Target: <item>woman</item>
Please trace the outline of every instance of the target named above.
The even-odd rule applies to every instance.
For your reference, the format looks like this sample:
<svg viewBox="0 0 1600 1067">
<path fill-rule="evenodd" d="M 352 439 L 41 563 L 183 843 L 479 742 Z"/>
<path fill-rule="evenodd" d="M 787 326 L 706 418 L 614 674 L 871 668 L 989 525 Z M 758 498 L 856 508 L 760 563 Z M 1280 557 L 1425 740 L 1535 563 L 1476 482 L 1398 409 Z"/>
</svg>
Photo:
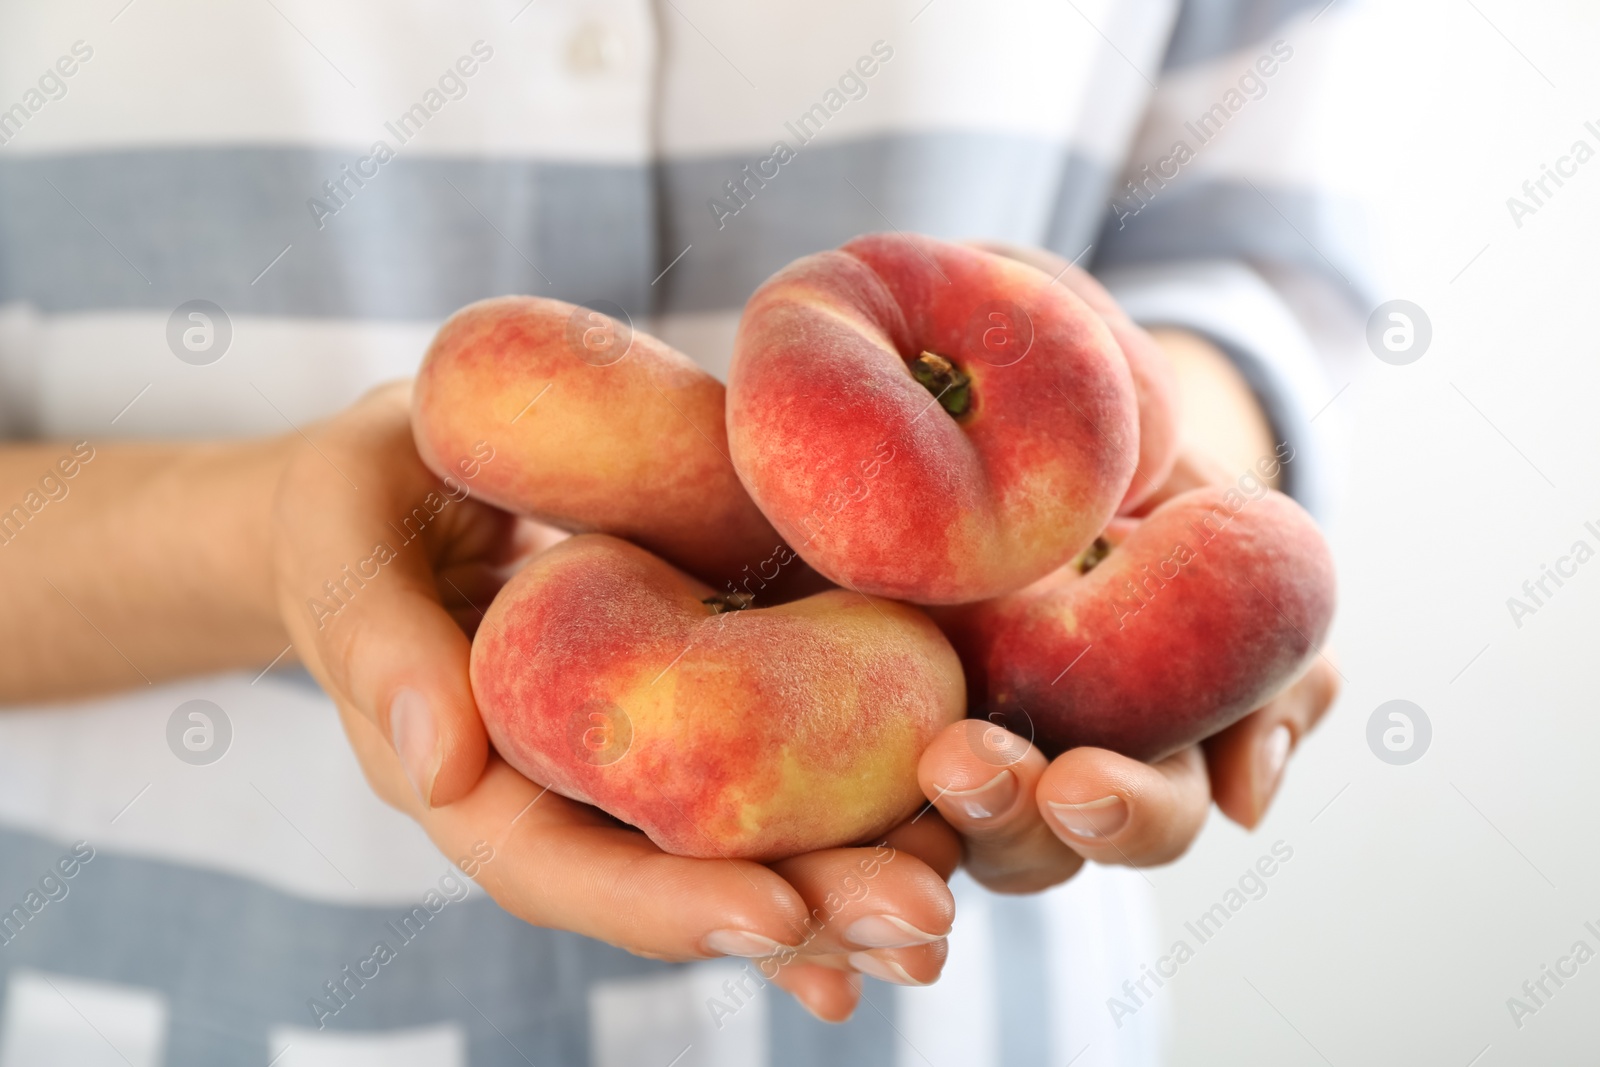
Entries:
<svg viewBox="0 0 1600 1067">
<path fill-rule="evenodd" d="M 1289 445 L 1282 486 L 1315 506 L 1324 462 L 1309 417 L 1322 400 L 1309 327 L 1358 280 L 1325 200 L 1308 184 L 1319 139 L 1301 107 L 1341 13 L 1264 2 L 1197 6 L 1121 0 L 1092 13 L 1045 3 L 746 5 L 544 0 L 437 12 L 375 5 L 112 5 L 93 16 L 57 9 L 0 14 L 1 70 L 38 71 L 0 117 L 0 366 L 8 444 L 0 453 L 0 568 L 10 609 L 0 624 L 0 872 L 5 988 L 0 1040 L 7 1062 L 221 1064 L 1153 1063 L 1159 1055 L 1161 995 L 1141 996 L 1131 1018 L 1107 1005 L 1153 956 L 1142 875 L 1084 864 L 1165 863 L 1198 833 L 1210 798 L 1247 827 L 1264 814 L 1292 748 L 1332 701 L 1334 673 L 1322 660 L 1288 693 L 1212 742 L 1150 767 L 1091 749 L 1047 761 L 1014 739 L 1002 775 L 958 725 L 925 756 L 921 776 L 938 809 L 878 850 L 835 850 L 766 867 L 675 858 L 514 773 L 490 754 L 466 682 L 467 632 L 505 569 L 543 536 L 468 498 L 452 503 L 413 539 L 391 526 L 437 485 L 411 448 L 403 385 L 367 390 L 411 371 L 438 321 L 462 303 L 507 291 L 611 303 L 721 374 L 744 297 L 790 258 L 881 228 L 1003 240 L 1089 263 L 1175 362 L 1187 403 L 1182 480 L 1244 470 Z M 865 888 L 781 970 L 763 963 L 830 889 Z M 387 538 L 397 543 L 380 579 L 346 591 L 330 620 L 305 605 Z"/>
</svg>

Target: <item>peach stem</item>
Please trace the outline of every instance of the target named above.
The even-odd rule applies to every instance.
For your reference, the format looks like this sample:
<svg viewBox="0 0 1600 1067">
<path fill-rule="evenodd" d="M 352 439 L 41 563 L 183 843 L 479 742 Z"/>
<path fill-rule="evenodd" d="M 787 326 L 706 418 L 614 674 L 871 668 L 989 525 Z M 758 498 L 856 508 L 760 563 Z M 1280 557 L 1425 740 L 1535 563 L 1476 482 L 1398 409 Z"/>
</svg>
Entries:
<svg viewBox="0 0 1600 1067">
<path fill-rule="evenodd" d="M 744 610 L 754 601 L 754 595 L 746 592 L 732 592 L 724 594 L 718 594 L 705 599 L 701 602 L 712 610 L 712 614 L 721 614 L 726 612 Z"/>
<path fill-rule="evenodd" d="M 1111 552 L 1113 546 L 1103 537 L 1097 537 L 1091 546 L 1082 553 L 1074 563 L 1080 574 L 1086 574 L 1106 558 Z"/>
<path fill-rule="evenodd" d="M 954 417 L 959 417 L 969 410 L 971 399 L 971 379 L 948 359 L 929 351 L 923 351 L 910 365 L 913 377 L 933 394 L 944 409 Z"/>
</svg>

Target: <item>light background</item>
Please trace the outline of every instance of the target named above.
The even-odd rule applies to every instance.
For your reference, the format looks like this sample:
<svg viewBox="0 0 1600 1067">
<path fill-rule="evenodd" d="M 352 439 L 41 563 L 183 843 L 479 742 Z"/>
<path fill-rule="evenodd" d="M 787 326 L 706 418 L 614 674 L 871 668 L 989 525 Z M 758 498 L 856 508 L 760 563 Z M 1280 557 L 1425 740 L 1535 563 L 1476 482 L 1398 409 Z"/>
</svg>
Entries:
<svg viewBox="0 0 1600 1067">
<path fill-rule="evenodd" d="M 1600 550 L 1584 521 L 1600 521 L 1600 429 L 1596 419 L 1595 238 L 1600 217 L 1600 157 L 1591 161 L 1518 229 L 1505 202 L 1581 137 L 1600 150 L 1598 72 L 1600 13 L 1593 4 L 1522 4 L 1499 0 L 1385 4 L 1375 34 L 1361 45 L 1362 97 L 1348 102 L 1372 130 L 1358 167 L 1375 193 L 1393 276 L 1385 294 L 1418 303 L 1433 322 L 1432 348 L 1411 366 L 1389 366 L 1365 354 L 1329 411 L 1344 419 L 1352 448 L 1345 499 L 1332 527 L 1343 596 L 1333 642 L 1346 683 L 1337 707 L 1295 755 L 1275 810 L 1252 836 L 1214 816 L 1197 846 L 1182 863 L 1149 873 L 1163 906 L 1163 944 L 1185 935 L 1182 924 L 1210 907 L 1276 839 L 1291 844 L 1295 857 L 1159 993 L 1174 1018 L 1173 1065 L 1593 1064 L 1600 1011 L 1600 959 L 1590 961 L 1518 1029 L 1505 1003 L 1581 938 L 1600 951 L 1584 920 L 1600 925 L 1600 726 L 1595 722 L 1600 559 L 1592 560 L 1517 629 L 1505 601 L 1581 537 Z M 1381 763 L 1366 746 L 1367 717 L 1392 698 L 1414 700 L 1430 717 L 1435 735 L 1425 757 L 1408 767 Z"/>
</svg>

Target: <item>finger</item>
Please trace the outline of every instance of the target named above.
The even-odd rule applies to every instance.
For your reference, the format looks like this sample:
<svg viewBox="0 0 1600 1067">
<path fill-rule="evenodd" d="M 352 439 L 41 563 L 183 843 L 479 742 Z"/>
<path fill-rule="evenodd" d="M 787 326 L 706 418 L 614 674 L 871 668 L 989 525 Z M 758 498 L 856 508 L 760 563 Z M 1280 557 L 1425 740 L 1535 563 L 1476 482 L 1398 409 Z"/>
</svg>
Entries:
<svg viewBox="0 0 1600 1067">
<path fill-rule="evenodd" d="M 842 958 L 830 957 L 823 960 L 824 965 L 843 967 L 890 984 L 909 986 L 923 986 L 931 984 L 938 979 L 948 958 L 948 942 L 944 938 L 927 944 L 900 948 L 857 951 Z"/>
<path fill-rule="evenodd" d="M 319 434 L 316 449 L 299 455 L 287 468 L 279 492 L 276 564 L 282 611 L 311 670 L 330 693 L 354 707 L 380 728 L 401 757 L 409 782 L 427 804 L 455 801 L 478 780 L 489 749 L 468 678 L 469 639 L 440 600 L 433 564 L 447 535 L 463 523 L 484 530 L 512 520 L 451 492 L 420 463 L 412 444 L 403 390 L 387 389 L 371 395 Z"/>
<path fill-rule="evenodd" d="M 1193 745 L 1151 766 L 1103 749 L 1085 747 L 1069 750 L 1054 761 L 1041 778 L 1037 795 L 1038 808 L 1061 840 L 1085 858 L 1101 863 L 1140 866 L 1167 863 L 1181 855 L 1193 841 L 1205 821 L 1210 801 L 1205 761 L 1197 747 Z"/>
<path fill-rule="evenodd" d="M 797 960 L 776 968 L 770 980 L 780 988 L 790 993 L 804 1008 L 821 1021 L 841 1024 L 850 1018 L 859 1003 L 861 984 L 859 974 L 829 966 Z M 764 972 L 771 961 L 762 961 Z"/>
<path fill-rule="evenodd" d="M 684 859 L 659 852 L 642 834 L 619 828 L 602 813 L 543 790 L 496 759 L 471 794 L 448 808 L 425 810 L 407 785 L 397 757 L 373 724 L 353 709 L 340 709 L 352 745 L 375 792 L 421 821 L 436 844 L 510 913 L 536 924 L 571 930 L 656 959 L 685 960 L 717 955 L 760 957 L 761 974 L 795 991 L 804 1006 L 829 1022 L 847 1019 L 859 986 L 849 981 L 849 951 L 828 956 L 806 955 L 807 901 L 773 870 L 741 861 Z M 815 882 L 812 891 L 850 867 L 857 876 L 876 878 L 887 864 L 900 863 L 904 869 L 922 862 L 886 845 L 880 848 L 840 850 L 851 863 L 806 864 Z M 914 984 L 934 980 L 943 964 L 943 947 L 920 953 L 872 952 L 886 961 L 875 972 L 897 977 L 900 968 Z M 809 970 L 820 963 L 837 978 Z M 935 915 L 954 915 L 949 903 Z"/>
<path fill-rule="evenodd" d="M 1042 753 L 1025 739 L 985 720 L 970 719 L 947 726 L 934 740 L 919 761 L 919 783 L 949 824 L 962 835 L 966 868 L 975 879 L 992 890 L 1012 893 L 1035 892 L 1069 879 L 1081 866 L 1084 860 L 1056 836 L 1033 799 L 1048 763 Z"/>
<path fill-rule="evenodd" d="M 925 807 L 911 820 L 897 827 L 884 836 L 883 843 L 900 852 L 908 853 L 926 864 L 947 882 L 960 865 L 962 858 L 962 842 L 956 831 L 932 807 Z"/>
<path fill-rule="evenodd" d="M 885 844 L 872 848 L 828 849 L 773 863 L 770 868 L 800 894 L 807 908 L 804 923 L 796 932 L 802 952 L 808 956 L 852 953 L 857 950 L 927 945 L 948 935 L 954 920 L 954 899 L 943 877 L 916 857 Z"/>
<path fill-rule="evenodd" d="M 794 931 L 804 929 L 805 900 L 774 871 L 751 861 L 685 858 L 664 853 L 639 832 L 618 826 L 598 811 L 545 790 L 493 757 L 477 787 L 451 806 L 419 811 L 424 828 L 446 856 L 478 858 L 476 864 L 460 864 L 507 912 L 535 925 L 570 931 L 658 959 L 684 960 L 723 956 L 762 958 L 799 947 Z"/>
<path fill-rule="evenodd" d="M 1300 739 L 1319 722 L 1339 692 L 1339 676 L 1331 662 L 1319 656 L 1300 679 L 1269 703 L 1203 743 L 1210 774 L 1212 793 L 1219 808 L 1232 820 L 1247 828 L 1254 828 L 1264 816 L 1281 783 L 1288 759 Z"/>
</svg>

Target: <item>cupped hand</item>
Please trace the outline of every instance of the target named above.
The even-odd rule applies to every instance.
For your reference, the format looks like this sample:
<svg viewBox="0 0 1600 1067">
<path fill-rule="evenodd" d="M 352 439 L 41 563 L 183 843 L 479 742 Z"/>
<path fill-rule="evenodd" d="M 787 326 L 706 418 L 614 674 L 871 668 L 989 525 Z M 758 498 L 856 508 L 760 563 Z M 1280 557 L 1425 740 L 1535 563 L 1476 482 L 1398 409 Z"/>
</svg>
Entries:
<svg viewBox="0 0 1600 1067">
<path fill-rule="evenodd" d="M 925 752 L 918 766 L 922 789 L 962 839 L 965 865 L 976 880 L 999 892 L 1039 891 L 1072 877 L 1086 860 L 1134 866 L 1160 865 L 1180 857 L 1197 837 L 1213 800 L 1225 815 L 1247 829 L 1259 824 L 1278 789 L 1290 754 L 1333 704 L 1341 679 L 1329 656 L 1320 652 L 1298 678 L 1262 707 L 1213 736 L 1150 765 L 1105 749 L 1080 747 L 1049 760 L 1026 739 L 987 721 L 972 718 L 948 727 Z M 1166 482 L 1138 510 L 1145 513 L 1182 491 L 1230 481 L 1222 464 L 1189 448 L 1181 452 Z"/>
<path fill-rule="evenodd" d="M 474 702 L 468 673 L 470 637 L 488 601 L 519 563 L 559 535 L 481 503 L 471 496 L 472 464 L 443 481 L 420 462 L 410 431 L 408 383 L 378 388 L 343 413 L 306 431 L 307 444 L 284 470 L 274 508 L 274 558 L 278 603 L 299 657 L 334 701 L 367 780 L 382 799 L 416 819 L 441 851 L 477 880 L 506 911 L 536 925 L 567 930 L 652 958 L 680 961 L 730 955 L 757 959 L 760 973 L 824 1019 L 844 1019 L 856 1006 L 860 972 L 903 983 L 926 983 L 939 976 L 954 902 L 945 881 L 960 860 L 960 846 L 948 826 L 931 810 L 870 847 L 830 849 L 767 865 L 736 859 L 694 859 L 665 854 L 640 833 L 527 779 L 493 753 Z M 495 463 L 491 432 L 474 462 Z"/>
<path fill-rule="evenodd" d="M 1151 765 L 1099 748 L 1076 748 L 1048 761 L 1030 742 L 992 723 L 972 718 L 948 727 L 922 755 L 918 777 L 925 793 L 961 838 L 966 868 L 981 883 L 1000 892 L 1034 892 L 1070 879 L 1086 860 L 1135 866 L 1157 865 L 1177 858 L 1195 841 L 1213 799 L 1226 816 L 1249 829 L 1259 823 L 1276 792 L 1293 749 L 1329 709 L 1339 690 L 1339 674 L 1327 656 L 1319 654 L 1298 679 L 1271 701 L 1214 736 Z M 1216 413 L 1185 404 L 1176 456 L 1156 487 L 1142 498 L 1133 514 L 1142 515 L 1179 493 L 1206 485 L 1224 484 L 1238 477 L 1205 446 L 1229 427 L 1231 410 L 1252 404 L 1247 387 L 1234 371 L 1228 390 L 1203 394 L 1208 401 L 1225 394 L 1237 403 Z M 1081 297 L 1110 324 L 1117 325 L 1126 355 L 1134 342 L 1152 381 L 1171 381 L 1163 344 L 1130 320 L 1107 291 L 1084 270 L 1045 250 L 980 240 L 977 247 L 1033 265 Z M 1202 364 L 1207 375 L 1227 363 L 1220 354 Z M 1247 446 L 1244 454 L 1263 453 L 1259 446 Z"/>
<path fill-rule="evenodd" d="M 982 719 L 969 719 L 946 728 L 923 755 L 918 769 L 923 791 L 962 838 L 965 865 L 976 880 L 998 892 L 1036 892 L 1069 879 L 1087 861 L 1143 867 L 1168 863 L 1183 854 L 1198 835 L 1213 799 L 1228 818 L 1250 829 L 1262 819 L 1277 789 L 1292 750 L 1329 708 L 1338 690 L 1338 674 L 1327 660 L 1319 656 L 1300 678 L 1270 702 L 1213 737 L 1150 765 L 1104 749 L 1081 746 L 1048 761 L 1028 740 Z"/>
</svg>

